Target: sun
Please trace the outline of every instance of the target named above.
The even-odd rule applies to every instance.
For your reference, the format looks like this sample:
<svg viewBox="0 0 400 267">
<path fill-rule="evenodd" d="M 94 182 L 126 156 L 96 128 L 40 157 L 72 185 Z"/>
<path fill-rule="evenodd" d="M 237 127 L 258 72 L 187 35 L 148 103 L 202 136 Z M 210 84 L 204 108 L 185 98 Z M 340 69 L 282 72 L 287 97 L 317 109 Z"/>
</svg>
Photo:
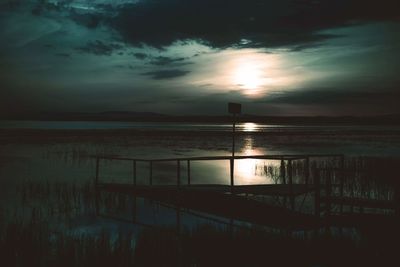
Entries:
<svg viewBox="0 0 400 267">
<path fill-rule="evenodd" d="M 235 85 L 239 86 L 240 88 L 245 89 L 245 93 L 252 94 L 257 92 L 257 88 L 258 90 L 262 84 L 262 73 L 259 67 L 255 64 L 251 62 L 242 62 L 242 63 L 238 65 L 234 72 L 233 77 Z"/>
<path fill-rule="evenodd" d="M 261 82 L 261 72 L 257 67 L 252 64 L 248 63 L 243 63 L 237 67 L 236 71 L 234 75 L 235 83 L 239 86 L 245 89 L 256 89 L 260 86 Z"/>
</svg>

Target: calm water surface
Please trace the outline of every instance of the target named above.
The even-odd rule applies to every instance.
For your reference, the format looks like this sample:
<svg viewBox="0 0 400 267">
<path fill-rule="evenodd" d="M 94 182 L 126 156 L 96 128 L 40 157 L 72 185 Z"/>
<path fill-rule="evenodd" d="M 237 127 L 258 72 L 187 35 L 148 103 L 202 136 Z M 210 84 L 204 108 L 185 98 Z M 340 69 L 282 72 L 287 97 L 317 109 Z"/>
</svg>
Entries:
<svg viewBox="0 0 400 267">
<path fill-rule="evenodd" d="M 69 122 L 1 121 L 0 129 L 60 129 L 76 130 L 123 129 L 144 130 L 148 133 L 159 132 L 159 134 L 140 134 L 108 136 L 99 136 L 93 133 L 93 138 L 81 138 L 70 132 L 56 138 L 42 138 L 38 141 L 23 135 L 19 139 L 8 140 L 6 136 L 0 138 L 0 183 L 14 183 L 27 180 L 40 180 L 85 182 L 94 178 L 94 155 L 121 157 L 130 157 L 150 159 L 204 156 L 231 156 L 231 124 L 187 124 L 120 122 Z M 251 123 L 239 123 L 236 130 L 243 133 L 236 137 L 236 155 L 343 153 L 347 155 L 390 156 L 400 156 L 400 141 L 399 126 L 366 126 L 336 125 L 322 126 L 274 125 Z M 265 175 L 264 169 L 277 162 L 251 159 L 245 159 L 236 161 L 235 168 L 237 184 L 270 183 L 275 182 Z M 198 182 L 211 183 L 209 182 L 229 183 L 229 161 L 217 162 L 194 162 L 192 167 L 193 179 Z M 108 161 L 102 163 L 102 173 L 106 179 L 131 179 L 131 165 L 123 162 Z M 170 162 L 156 165 L 155 179 L 161 182 L 173 182 L 176 163 Z M 142 176 L 145 180 L 147 166 L 142 165 L 138 168 L 144 172 Z M 254 132 L 277 133 L 272 135 L 254 134 Z M 187 136 L 187 132 L 202 132 L 198 135 L 192 134 Z M 226 132 L 226 134 L 212 134 L 216 131 Z"/>
<path fill-rule="evenodd" d="M 50 129 L 69 130 L 110 129 L 115 130 L 120 129 L 145 130 L 150 131 L 154 130 L 161 131 L 200 131 L 204 132 L 211 131 L 224 131 L 228 132 L 232 130 L 232 124 L 222 123 L 223 124 L 209 123 L 172 123 L 150 122 L 130 122 L 108 121 L 104 122 L 92 121 L 10 121 L 0 121 L 0 129 Z M 364 125 L 334 125 L 330 124 L 322 125 L 298 125 L 276 124 L 254 123 L 248 122 L 246 123 L 239 123 L 235 126 L 237 131 L 250 132 L 289 132 L 293 131 L 322 132 L 360 131 L 400 131 L 400 126 L 386 126 Z"/>
<path fill-rule="evenodd" d="M 95 155 L 149 159 L 206 156 L 231 156 L 231 124 L 181 124 L 114 122 L 65 122 L 3 121 L 0 125 L 0 129 L 15 129 L 15 136 L 0 135 L 0 194 L 1 206 L 9 208 L 20 204 L 20 197 L 16 193 L 16 188 L 29 182 L 36 183 L 58 183 L 83 184 L 93 181 L 95 176 Z M 236 137 L 236 155 L 262 155 L 336 153 L 343 153 L 349 156 L 365 155 L 370 156 L 400 156 L 400 142 L 399 127 L 355 126 L 320 126 L 274 125 L 250 123 L 237 124 L 237 130 L 242 133 Z M 269 184 L 277 182 L 273 174 L 266 172 L 268 168 L 278 166 L 279 161 L 249 159 L 235 160 L 235 184 Z M 193 161 L 191 165 L 191 183 L 208 183 L 229 184 L 229 161 Z M 100 167 L 100 181 L 132 182 L 132 162 L 103 160 Z M 69 227 L 75 231 L 89 232 L 103 227 L 115 227 L 115 223 L 105 220 L 93 219 L 93 213 L 77 216 Z M 25 135 L 23 129 L 60 130 L 102 130 L 106 129 L 121 130 L 126 129 L 139 130 L 120 135 L 102 135 L 94 131 L 83 137 L 70 131 L 53 136 L 45 131 L 38 136 Z M 176 180 L 176 162 L 167 162 L 154 164 L 153 181 L 157 184 L 174 184 Z M 174 213 L 146 208 L 146 202 L 142 201 L 139 205 L 141 219 L 150 223 L 159 222 L 174 225 Z M 138 163 L 138 183 L 147 184 L 149 175 L 147 163 Z M 186 161 L 181 165 L 182 181 L 186 181 Z M 193 217 L 186 216 L 185 223 L 193 226 Z M 258 132 L 276 134 L 254 134 Z"/>
</svg>

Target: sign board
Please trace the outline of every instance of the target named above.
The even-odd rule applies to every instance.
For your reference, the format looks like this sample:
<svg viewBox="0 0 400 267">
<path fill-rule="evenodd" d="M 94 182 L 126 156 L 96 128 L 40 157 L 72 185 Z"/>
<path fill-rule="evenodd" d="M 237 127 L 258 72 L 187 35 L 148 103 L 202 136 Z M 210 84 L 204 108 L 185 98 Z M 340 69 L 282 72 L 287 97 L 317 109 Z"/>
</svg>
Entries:
<svg viewBox="0 0 400 267">
<path fill-rule="evenodd" d="M 232 114 L 240 114 L 241 112 L 241 104 L 237 103 L 228 103 L 228 112 Z"/>
</svg>

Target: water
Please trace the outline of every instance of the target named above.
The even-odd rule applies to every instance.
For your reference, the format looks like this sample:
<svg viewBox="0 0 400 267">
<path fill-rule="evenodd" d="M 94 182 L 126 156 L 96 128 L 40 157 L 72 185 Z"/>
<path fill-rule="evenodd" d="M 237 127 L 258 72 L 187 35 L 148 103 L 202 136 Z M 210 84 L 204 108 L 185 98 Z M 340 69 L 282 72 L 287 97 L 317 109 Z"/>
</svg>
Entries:
<svg viewBox="0 0 400 267">
<path fill-rule="evenodd" d="M 70 186 L 81 186 L 94 181 L 96 156 L 143 158 L 143 159 L 178 158 L 204 156 L 230 156 L 232 147 L 231 124 L 181 124 L 122 122 L 37 122 L 7 121 L 0 124 L 0 228 L 2 224 L 2 216 L 9 220 L 21 217 L 28 225 L 32 220 L 32 214 L 40 214 L 39 218 L 49 225 L 51 232 L 64 233 L 68 236 L 80 235 L 99 236 L 104 230 L 114 235 L 136 233 L 140 233 L 142 228 L 125 222 L 131 219 L 133 202 L 132 197 L 122 200 L 118 197 L 104 200 L 102 211 L 115 219 L 99 217 L 95 215 L 93 196 L 86 198 L 87 190 L 80 191 L 83 197 L 76 200 Z M 400 157 L 400 140 L 399 127 L 373 126 L 274 125 L 250 123 L 237 124 L 236 155 L 271 155 L 294 154 L 343 153 L 347 156 L 356 156 L 360 155 Z M 251 159 L 235 160 L 235 184 L 270 184 L 279 182 L 276 178 L 277 174 L 267 170 L 279 170 L 280 161 Z M 191 184 L 204 184 L 211 183 L 230 184 L 229 161 L 191 161 Z M 161 207 L 143 199 L 137 199 L 137 220 L 143 224 L 176 227 L 176 210 Z M 128 161 L 103 160 L 100 164 L 100 181 L 128 183 L 132 182 L 132 162 Z M 153 180 L 154 184 L 176 184 L 176 161 L 161 163 L 154 163 Z M 181 219 L 182 227 L 189 229 L 211 221 L 183 212 Z M 138 163 L 138 184 L 148 184 L 149 180 L 148 163 Z M 296 206 L 304 205 L 301 211 L 307 211 L 312 200 L 309 195 L 305 200 L 300 198 Z M 186 161 L 181 162 L 182 184 L 186 183 L 187 176 Z M 57 189 L 58 184 L 66 190 L 61 194 Z M 218 220 L 229 222 L 229 219 L 213 217 Z M 349 235 L 360 236 L 350 229 Z M 71 207 L 65 207 L 65 203 L 74 203 Z M 294 174 L 294 179 L 301 179 L 301 176 Z M 32 185 L 39 185 L 39 189 L 33 189 Z"/>
<path fill-rule="evenodd" d="M 17 121 L 8 120 L 0 122 L 0 129 L 23 129 L 60 130 L 121 130 L 125 129 L 151 131 L 199 131 L 203 132 L 214 131 L 228 132 L 232 131 L 232 124 L 222 123 L 223 124 L 209 123 L 179 123 L 145 122 L 95 121 Z M 342 125 L 335 124 L 315 125 L 294 125 L 274 124 L 256 123 L 249 122 L 245 123 L 237 123 L 236 130 L 240 132 L 261 132 L 270 133 L 307 132 L 320 133 L 363 132 L 400 133 L 400 126 L 353 125 L 344 124 Z"/>
<path fill-rule="evenodd" d="M 20 121 L 1 121 L 0 129 L 13 131 L 0 136 L 0 184 L 13 184 L 27 180 L 85 182 L 92 180 L 94 176 L 94 156 L 131 157 L 149 159 L 206 156 L 231 156 L 231 125 L 226 124 L 152 123 L 126 122 L 56 122 Z M 251 123 L 241 123 L 236 126 L 239 133 L 236 138 L 236 155 L 256 155 L 338 153 L 353 156 L 363 155 L 370 156 L 400 156 L 400 141 L 399 126 L 391 126 L 313 125 L 274 125 Z M 238 184 L 269 183 L 274 181 L 266 177 L 263 170 L 270 165 L 277 164 L 273 161 L 244 159 L 236 161 L 235 171 Z M 229 161 L 219 162 L 193 162 L 193 180 L 206 183 L 213 182 L 228 183 L 229 171 Z M 115 162 L 103 162 L 103 173 L 113 179 L 131 179 L 131 166 Z M 157 170 L 164 170 L 159 174 L 155 173 L 156 181 L 169 183 L 173 182 L 174 162 L 158 166 Z M 46 130 L 62 130 L 56 134 L 49 131 L 27 132 L 23 129 Z M 107 133 L 100 131 L 106 129 L 118 131 Z M 92 130 L 84 133 L 80 130 Z M 145 172 L 146 166 L 142 166 Z"/>
</svg>

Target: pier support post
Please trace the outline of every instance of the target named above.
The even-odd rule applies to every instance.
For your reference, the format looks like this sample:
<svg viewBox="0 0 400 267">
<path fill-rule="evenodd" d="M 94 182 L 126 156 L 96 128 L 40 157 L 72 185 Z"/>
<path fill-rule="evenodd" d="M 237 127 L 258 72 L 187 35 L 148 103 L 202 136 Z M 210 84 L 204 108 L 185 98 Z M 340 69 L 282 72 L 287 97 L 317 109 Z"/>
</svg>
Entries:
<svg viewBox="0 0 400 267">
<path fill-rule="evenodd" d="M 294 210 L 295 208 L 295 201 L 293 189 L 293 175 L 292 170 L 293 172 L 292 165 L 292 161 L 290 158 L 288 161 L 288 173 L 289 183 L 290 201 L 291 209 Z"/>
</svg>

